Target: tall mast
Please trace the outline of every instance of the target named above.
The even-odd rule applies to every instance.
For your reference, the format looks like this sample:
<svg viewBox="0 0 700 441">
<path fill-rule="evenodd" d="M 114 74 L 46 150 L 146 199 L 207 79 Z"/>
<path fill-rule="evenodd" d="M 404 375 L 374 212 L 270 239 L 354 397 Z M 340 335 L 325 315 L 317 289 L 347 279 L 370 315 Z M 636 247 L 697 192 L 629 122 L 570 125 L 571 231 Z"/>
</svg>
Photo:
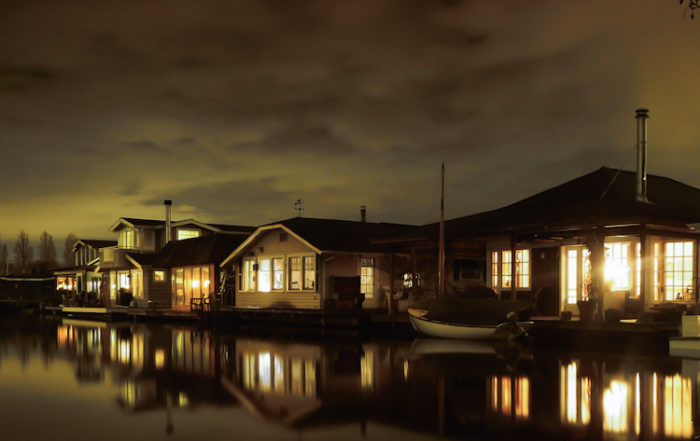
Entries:
<svg viewBox="0 0 700 441">
<path fill-rule="evenodd" d="M 445 173 L 445 166 L 443 161 L 441 169 L 441 196 L 440 209 L 439 252 L 439 292 L 440 296 L 444 296 L 445 290 L 445 249 L 444 226 L 444 195 L 445 191 L 444 187 Z"/>
</svg>

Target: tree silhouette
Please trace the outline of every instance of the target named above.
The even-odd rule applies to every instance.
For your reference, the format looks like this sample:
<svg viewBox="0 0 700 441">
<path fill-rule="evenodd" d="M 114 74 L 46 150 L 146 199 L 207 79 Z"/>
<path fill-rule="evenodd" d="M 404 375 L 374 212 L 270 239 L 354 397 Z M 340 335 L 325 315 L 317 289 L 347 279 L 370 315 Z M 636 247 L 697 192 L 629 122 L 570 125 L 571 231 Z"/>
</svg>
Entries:
<svg viewBox="0 0 700 441">
<path fill-rule="evenodd" d="M 39 262 L 49 267 L 55 266 L 56 262 L 56 252 L 52 235 L 50 235 L 45 231 L 40 235 L 39 248 Z"/>
<path fill-rule="evenodd" d="M 24 231 L 20 231 L 14 248 L 15 258 L 15 262 L 17 265 L 19 271 L 24 274 L 29 271 L 33 255 L 33 250 L 30 245 L 28 235 Z"/>
<path fill-rule="evenodd" d="M 1 248 L 0 246 L 0 274 L 6 274 L 9 272 L 8 268 L 9 264 L 8 259 L 8 254 L 7 245 L 3 243 Z"/>
<path fill-rule="evenodd" d="M 74 264 L 74 260 L 73 247 L 78 238 L 72 233 L 69 233 L 65 239 L 64 244 L 63 260 L 65 265 L 69 266 Z"/>
</svg>

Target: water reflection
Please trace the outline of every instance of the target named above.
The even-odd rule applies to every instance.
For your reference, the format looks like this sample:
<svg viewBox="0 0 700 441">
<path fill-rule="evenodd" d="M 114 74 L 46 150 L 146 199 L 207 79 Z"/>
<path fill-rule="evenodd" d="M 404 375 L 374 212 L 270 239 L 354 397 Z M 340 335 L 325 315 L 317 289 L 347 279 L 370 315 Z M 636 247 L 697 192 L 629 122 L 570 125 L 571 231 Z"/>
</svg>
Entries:
<svg viewBox="0 0 700 441">
<path fill-rule="evenodd" d="M 516 346 L 478 345 L 440 340 L 398 341 L 389 342 L 273 339 L 214 332 L 196 327 L 113 324 L 73 320 L 54 322 L 41 321 L 30 325 L 0 321 L 0 378 L 19 378 L 31 363 L 32 351 L 38 351 L 53 382 L 67 381 L 54 361 L 65 360 L 72 366 L 73 380 L 89 388 L 103 387 L 111 393 L 111 406 L 125 418 L 148 411 L 157 417 L 162 435 L 188 429 L 192 417 L 212 421 L 212 409 L 229 409 L 237 424 L 260 431 L 289 430 L 298 436 L 322 428 L 341 431 L 346 438 L 378 437 L 390 428 L 403 434 L 414 433 L 417 438 L 447 436 L 457 438 L 496 434 L 513 439 L 527 439 L 540 432 L 568 439 L 639 440 L 693 439 L 700 364 L 693 360 L 535 354 Z M 3 398 L 12 386 L 0 379 L 0 405 Z M 96 425 L 84 438 L 95 438 L 102 428 Z M 91 400 L 87 388 L 72 392 Z M 12 372 L 13 359 L 19 360 L 20 372 Z M 219 417 L 220 424 L 231 424 L 228 417 Z M 125 428 L 135 420 L 124 419 Z M 61 392 L 46 390 L 47 395 Z"/>
</svg>

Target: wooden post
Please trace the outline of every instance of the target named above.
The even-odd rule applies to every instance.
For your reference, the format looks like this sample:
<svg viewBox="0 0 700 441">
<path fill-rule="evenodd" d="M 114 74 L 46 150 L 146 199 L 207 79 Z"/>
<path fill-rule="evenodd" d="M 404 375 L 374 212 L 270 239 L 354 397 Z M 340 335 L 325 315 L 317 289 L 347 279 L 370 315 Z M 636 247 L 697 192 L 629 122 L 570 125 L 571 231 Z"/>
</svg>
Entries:
<svg viewBox="0 0 700 441">
<path fill-rule="evenodd" d="M 417 296 L 416 297 L 417 291 L 417 257 L 415 247 L 414 245 L 411 249 L 412 267 L 412 288 L 411 286 L 413 297 L 413 301 L 415 301 Z"/>
<path fill-rule="evenodd" d="M 516 255 L 517 249 L 516 251 L 517 245 L 516 234 L 512 233 L 510 238 L 511 242 L 510 244 L 511 252 L 511 296 L 512 300 L 517 300 L 516 265 Z"/>
<path fill-rule="evenodd" d="M 390 261 L 390 280 L 388 298 L 387 302 L 388 306 L 388 313 L 393 315 L 394 309 L 393 301 L 394 283 L 394 255 L 392 252 L 389 257 Z"/>
</svg>

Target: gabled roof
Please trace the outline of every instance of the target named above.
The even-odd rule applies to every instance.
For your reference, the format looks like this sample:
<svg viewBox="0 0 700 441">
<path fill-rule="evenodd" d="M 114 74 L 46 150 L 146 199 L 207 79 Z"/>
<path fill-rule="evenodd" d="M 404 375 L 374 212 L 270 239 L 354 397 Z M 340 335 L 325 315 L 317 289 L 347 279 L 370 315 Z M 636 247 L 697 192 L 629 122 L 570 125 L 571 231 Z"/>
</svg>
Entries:
<svg viewBox="0 0 700 441">
<path fill-rule="evenodd" d="M 598 225 L 613 225 L 647 223 L 663 223 L 682 225 L 700 221 L 700 190 L 666 177 L 651 175 L 647 177 L 647 190 L 648 203 L 637 201 L 635 173 L 603 167 L 595 171 L 502 208 L 446 221 L 446 237 L 453 237 L 516 231 L 548 231 Z M 438 223 L 426 225 L 424 232 L 437 234 Z"/>
<path fill-rule="evenodd" d="M 140 254 L 142 253 L 127 253 L 126 257 L 128 261 L 129 261 L 136 267 L 141 269 L 145 266 L 152 266 L 156 258 L 155 254 L 146 253 Z"/>
<path fill-rule="evenodd" d="M 170 268 L 180 266 L 208 264 L 212 263 L 217 265 L 240 244 L 246 239 L 247 236 L 226 234 L 215 234 L 195 238 L 169 242 L 156 256 L 154 266 L 160 268 Z"/>
<path fill-rule="evenodd" d="M 250 226 L 229 225 L 223 224 L 207 224 L 219 230 L 220 231 L 225 233 L 244 234 L 248 235 L 256 230 L 256 227 Z"/>
<path fill-rule="evenodd" d="M 385 223 L 377 223 L 330 219 L 304 218 L 296 217 L 261 226 L 221 263 L 226 264 L 238 255 L 254 242 L 257 237 L 269 230 L 279 228 L 289 233 L 318 253 L 325 252 L 386 252 L 390 247 L 386 244 L 374 243 L 373 241 L 380 238 L 395 236 L 418 230 L 419 226 Z"/>
<path fill-rule="evenodd" d="M 84 239 L 78 239 L 75 243 L 73 247 L 73 251 L 75 251 L 78 245 L 81 244 L 97 249 L 107 247 L 116 246 L 118 241 L 110 240 L 106 240 Z"/>
<path fill-rule="evenodd" d="M 124 225 L 133 228 L 138 226 L 153 227 L 165 227 L 165 221 L 163 220 L 144 219 L 136 218 L 120 217 L 109 229 L 108 231 L 112 232 L 116 230 L 120 225 Z"/>
</svg>

